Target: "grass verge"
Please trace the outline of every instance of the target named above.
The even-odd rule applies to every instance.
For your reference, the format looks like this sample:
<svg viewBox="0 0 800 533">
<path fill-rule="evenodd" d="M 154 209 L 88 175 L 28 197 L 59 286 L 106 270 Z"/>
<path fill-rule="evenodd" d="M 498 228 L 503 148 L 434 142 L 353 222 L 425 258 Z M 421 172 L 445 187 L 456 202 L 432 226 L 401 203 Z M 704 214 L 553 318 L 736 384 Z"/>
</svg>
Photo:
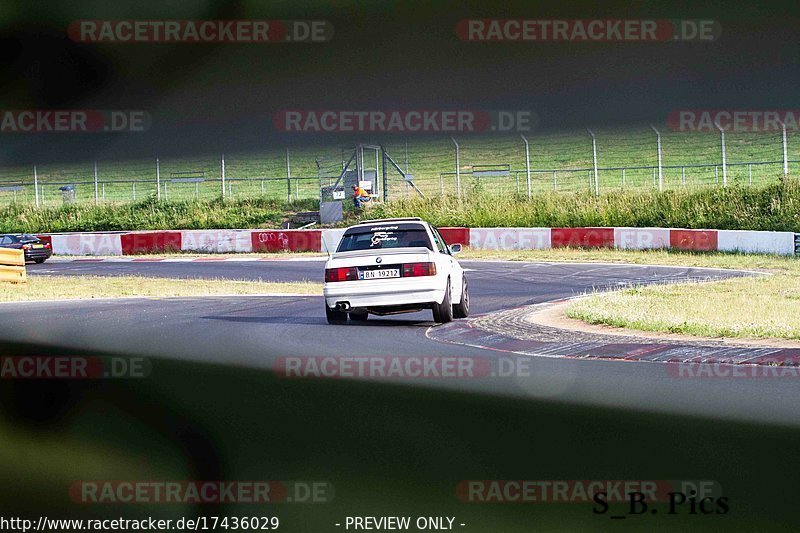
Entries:
<svg viewBox="0 0 800 533">
<path fill-rule="evenodd" d="M 0 302 L 22 301 L 132 297 L 176 297 L 228 295 L 253 295 L 279 293 L 311 295 L 321 294 L 321 284 L 309 282 L 295 282 L 283 283 L 237 280 L 152 278 L 136 276 L 28 276 L 28 282 L 24 284 L 16 284 L 4 283 L 0 284 Z"/>
<path fill-rule="evenodd" d="M 298 212 L 318 210 L 318 201 L 302 200 L 289 203 L 264 197 L 236 200 L 224 200 L 220 198 L 204 200 L 166 201 L 150 197 L 139 202 L 123 204 L 89 205 L 73 204 L 54 207 L 36 208 L 30 205 L 12 204 L 0 208 L 0 232 L 9 233 L 24 232 L 39 233 L 83 231 L 113 231 L 175 229 L 279 228 L 283 222 Z"/>
<path fill-rule="evenodd" d="M 800 277 L 800 259 L 793 257 L 755 254 L 694 252 L 655 250 L 582 249 L 570 248 L 562 248 L 543 250 L 513 250 L 509 251 L 489 250 L 472 250 L 467 248 L 458 258 L 463 259 L 547 262 L 589 262 L 714 268 L 761 271 L 794 274 Z"/>
<path fill-rule="evenodd" d="M 52 258 L 56 260 L 81 260 L 85 261 L 101 259 L 105 260 L 112 259 L 124 260 L 135 259 L 139 260 L 176 259 L 233 260 L 242 259 L 282 260 L 303 259 L 312 259 L 328 256 L 321 252 L 279 252 L 211 253 L 184 251 L 172 251 L 174 252 L 136 254 L 132 256 L 110 255 L 57 255 Z"/>
<path fill-rule="evenodd" d="M 592 227 L 596 226 L 665 227 L 705 229 L 740 229 L 800 232 L 800 184 L 795 179 L 758 187 L 737 186 L 670 190 L 661 193 L 649 190 L 615 190 L 596 196 L 588 192 L 535 194 L 532 198 L 517 194 L 495 194 L 477 191 L 466 194 L 466 199 L 458 199 L 453 195 L 403 199 L 373 205 L 360 218 L 382 218 L 419 216 L 438 226 L 493 227 Z M 298 211 L 316 211 L 319 204 L 317 200 L 302 200 L 289 203 L 263 197 L 235 200 L 194 200 L 174 201 L 158 200 L 152 197 L 136 203 L 96 205 L 70 205 L 40 208 L 16 204 L 0 208 L 0 232 L 45 232 L 182 229 L 277 228 Z M 356 217 L 348 210 L 347 219 L 339 225 L 346 225 L 356 221 Z"/>
<path fill-rule="evenodd" d="M 800 276 L 782 274 L 773 276 L 734 279 L 707 283 L 686 283 L 632 288 L 604 294 L 596 294 L 577 301 L 567 308 L 566 316 L 591 323 L 649 331 L 712 337 L 754 338 L 800 339 Z"/>
<path fill-rule="evenodd" d="M 421 217 L 438 226 L 491 227 L 662 227 L 708 229 L 741 229 L 775 231 L 800 231 L 800 184 L 795 179 L 762 187 L 732 186 L 691 190 L 649 191 L 614 191 L 595 196 L 588 192 L 570 194 L 546 193 L 535 195 L 530 199 L 522 195 L 473 194 L 463 201 L 452 196 L 402 200 L 373 205 L 366 216 L 370 218 L 386 218 L 416 216 Z"/>
<path fill-rule="evenodd" d="M 589 262 L 719 268 L 771 272 L 772 276 L 740 278 L 716 282 L 675 284 L 635 288 L 608 293 L 599 293 L 571 304 L 565 313 L 569 317 L 593 324 L 628 328 L 642 331 L 672 333 L 709 337 L 800 339 L 800 259 L 793 257 L 728 253 L 700 253 L 659 250 L 645 251 L 601 249 L 564 249 L 517 251 L 494 251 L 466 250 L 460 257 L 467 259 L 485 259 L 554 262 Z"/>
</svg>

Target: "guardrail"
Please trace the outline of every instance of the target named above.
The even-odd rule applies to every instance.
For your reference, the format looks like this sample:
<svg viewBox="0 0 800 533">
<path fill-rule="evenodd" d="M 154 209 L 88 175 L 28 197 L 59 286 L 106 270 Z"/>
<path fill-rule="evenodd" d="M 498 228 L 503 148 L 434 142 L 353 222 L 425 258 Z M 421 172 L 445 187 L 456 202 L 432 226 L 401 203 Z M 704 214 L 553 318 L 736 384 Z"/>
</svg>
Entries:
<svg viewBox="0 0 800 533">
<path fill-rule="evenodd" d="M 24 253 L 23 250 L 0 248 L 0 282 L 23 283 L 27 282 Z"/>
</svg>

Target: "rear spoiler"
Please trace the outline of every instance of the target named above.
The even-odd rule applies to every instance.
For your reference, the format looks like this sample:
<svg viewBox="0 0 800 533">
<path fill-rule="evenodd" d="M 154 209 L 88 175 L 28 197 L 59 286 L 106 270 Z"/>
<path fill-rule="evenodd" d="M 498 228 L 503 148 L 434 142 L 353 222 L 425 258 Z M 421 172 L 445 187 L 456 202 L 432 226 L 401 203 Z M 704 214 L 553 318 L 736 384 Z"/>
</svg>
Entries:
<svg viewBox="0 0 800 533">
<path fill-rule="evenodd" d="M 359 250 L 338 252 L 332 253 L 332 258 L 349 257 L 354 257 L 371 256 L 376 254 L 376 252 L 387 254 L 408 254 L 431 253 L 430 249 L 426 247 L 399 247 L 397 248 L 374 249 L 366 250 Z"/>
</svg>

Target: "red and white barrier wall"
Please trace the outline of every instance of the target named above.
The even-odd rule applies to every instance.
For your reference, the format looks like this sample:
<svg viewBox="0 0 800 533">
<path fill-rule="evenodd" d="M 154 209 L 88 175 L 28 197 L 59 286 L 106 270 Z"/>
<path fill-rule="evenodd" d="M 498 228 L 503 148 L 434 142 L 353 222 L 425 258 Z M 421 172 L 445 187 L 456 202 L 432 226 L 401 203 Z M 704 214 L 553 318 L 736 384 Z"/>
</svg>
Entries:
<svg viewBox="0 0 800 533">
<path fill-rule="evenodd" d="M 478 249 L 503 250 L 526 249 L 543 249 L 564 247 L 637 249 L 672 249 L 692 251 L 737 251 L 747 253 L 767 253 L 785 255 L 795 255 L 795 234 L 791 232 L 750 231 L 734 230 L 698 230 L 663 228 L 619 228 L 485 228 L 469 230 L 470 237 L 469 246 Z"/>
<path fill-rule="evenodd" d="M 698 251 L 737 251 L 747 253 L 795 254 L 795 234 L 791 232 L 720 230 L 699 230 L 659 228 L 468 228 L 439 228 L 445 240 L 450 243 L 461 243 L 474 249 L 497 250 L 528 250 L 564 247 L 641 249 L 672 249 Z M 52 243 L 54 255 L 129 255 L 178 251 L 217 253 L 334 251 L 345 229 L 285 230 L 195 230 L 54 234 L 40 236 Z"/>
</svg>

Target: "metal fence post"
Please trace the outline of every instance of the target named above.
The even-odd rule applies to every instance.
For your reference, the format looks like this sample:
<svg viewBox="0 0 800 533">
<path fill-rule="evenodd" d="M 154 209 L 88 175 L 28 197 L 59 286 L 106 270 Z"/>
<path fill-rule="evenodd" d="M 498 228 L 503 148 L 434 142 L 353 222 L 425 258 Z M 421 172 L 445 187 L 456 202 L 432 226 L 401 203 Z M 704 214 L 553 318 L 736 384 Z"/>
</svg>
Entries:
<svg viewBox="0 0 800 533">
<path fill-rule="evenodd" d="M 554 170 L 553 173 L 553 191 L 556 192 L 557 190 L 557 171 Z"/>
<path fill-rule="evenodd" d="M 38 180 L 37 169 L 36 165 L 33 166 L 34 184 L 35 202 L 35 206 L 38 208 L 40 204 L 39 199 Z"/>
<path fill-rule="evenodd" d="M 132 200 L 135 201 L 136 199 L 136 181 L 132 182 Z"/>
<path fill-rule="evenodd" d="M 387 154 L 385 149 L 382 145 L 380 151 L 382 159 L 382 171 L 383 193 L 383 201 L 386 202 L 388 201 L 388 186 L 387 163 Z M 407 150 L 406 153 L 406 174 L 408 173 L 407 164 Z M 376 182 L 378 178 L 378 170 L 376 167 Z M 376 158 L 378 153 L 376 150 Z M 407 147 L 407 141 L 406 144 Z"/>
<path fill-rule="evenodd" d="M 357 178 L 359 186 L 361 181 L 364 181 L 364 150 L 363 145 L 358 145 L 357 148 L 356 166 L 357 174 Z"/>
<path fill-rule="evenodd" d="M 529 200 L 531 197 L 531 183 L 530 164 L 529 147 L 529 143 L 525 136 L 520 135 L 525 144 L 526 169 L 526 173 L 527 193 Z"/>
<path fill-rule="evenodd" d="M 717 122 L 715 126 L 719 129 L 721 136 L 721 153 L 722 161 L 723 183 L 723 187 L 727 187 L 727 174 L 726 157 L 725 134 L 724 130 Z"/>
<path fill-rule="evenodd" d="M 156 158 L 156 176 L 157 194 L 157 198 L 160 199 L 161 198 L 160 169 L 160 163 L 159 158 Z"/>
<path fill-rule="evenodd" d="M 685 167 L 681 167 L 681 176 L 682 186 L 686 187 L 685 186 L 686 184 L 685 171 Z"/>
<path fill-rule="evenodd" d="M 224 154 L 225 153 L 221 154 L 221 179 L 222 195 L 223 199 L 224 199 L 226 195 L 225 186 L 225 161 Z"/>
<path fill-rule="evenodd" d="M 783 159 L 783 174 L 784 178 L 788 178 L 788 161 L 787 138 L 787 133 L 785 124 L 779 120 L 782 130 L 782 137 Z"/>
<path fill-rule="evenodd" d="M 93 165 L 94 184 L 95 204 L 96 206 L 99 202 L 98 179 L 97 174 L 97 165 L 96 160 Z"/>
<path fill-rule="evenodd" d="M 105 183 L 103 183 L 101 184 L 102 192 L 102 198 L 103 204 L 105 201 Z"/>
<path fill-rule="evenodd" d="M 285 150 L 286 175 L 287 187 L 287 202 L 291 202 L 291 179 L 290 156 L 289 149 L 288 146 Z"/>
<path fill-rule="evenodd" d="M 622 170 L 622 186 L 623 190 L 625 188 L 626 178 L 626 170 L 624 167 Z"/>
<path fill-rule="evenodd" d="M 651 124 L 650 126 L 652 130 L 656 133 L 657 139 L 657 148 L 658 170 L 658 188 L 659 192 L 663 192 L 663 184 L 662 161 L 662 157 L 661 136 L 659 131 Z"/>
<path fill-rule="evenodd" d="M 748 164 L 748 181 L 750 186 L 752 186 L 752 165 L 750 164 Z"/>
<path fill-rule="evenodd" d="M 593 160 L 594 176 L 594 191 L 596 196 L 599 196 L 599 187 L 598 168 L 597 153 L 596 142 L 596 138 L 594 134 L 591 130 L 587 128 L 587 130 L 590 135 L 592 139 Z"/>
<path fill-rule="evenodd" d="M 379 174 L 379 150 L 375 148 L 375 181 L 376 185 L 380 183 L 378 176 Z M 386 191 L 387 185 L 386 183 L 382 183 L 381 185 L 384 190 L 383 193 L 384 201 L 387 201 L 388 196 Z M 380 191 L 375 191 L 374 194 L 380 194 Z"/>
<path fill-rule="evenodd" d="M 460 200 L 461 196 L 460 169 L 460 148 L 454 137 L 450 137 L 455 146 L 455 156 L 456 178 L 456 182 L 457 196 Z"/>
</svg>

